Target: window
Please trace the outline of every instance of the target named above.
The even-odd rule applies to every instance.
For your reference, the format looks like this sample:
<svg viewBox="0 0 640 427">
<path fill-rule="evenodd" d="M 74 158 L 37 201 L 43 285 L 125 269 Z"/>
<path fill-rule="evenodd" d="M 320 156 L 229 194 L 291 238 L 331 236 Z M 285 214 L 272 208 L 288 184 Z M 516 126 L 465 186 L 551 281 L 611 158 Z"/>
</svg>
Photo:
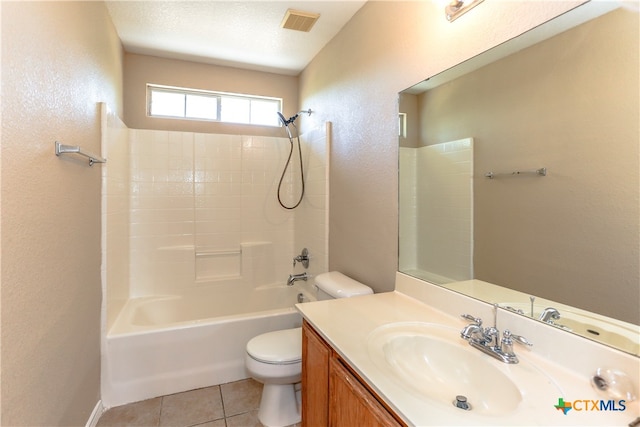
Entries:
<svg viewBox="0 0 640 427">
<path fill-rule="evenodd" d="M 279 126 L 277 114 L 282 108 L 282 99 L 256 96 L 163 86 L 148 84 L 147 89 L 148 115 L 151 117 L 176 118 L 246 124 L 273 126 Z"/>
</svg>

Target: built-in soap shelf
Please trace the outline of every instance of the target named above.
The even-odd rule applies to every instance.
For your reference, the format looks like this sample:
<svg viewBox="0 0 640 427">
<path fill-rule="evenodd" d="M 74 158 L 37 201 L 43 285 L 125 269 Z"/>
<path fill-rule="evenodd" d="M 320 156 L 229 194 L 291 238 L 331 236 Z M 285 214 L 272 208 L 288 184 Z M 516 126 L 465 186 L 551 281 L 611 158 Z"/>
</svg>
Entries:
<svg viewBox="0 0 640 427">
<path fill-rule="evenodd" d="M 195 257 L 195 279 L 197 283 L 213 282 L 222 280 L 239 279 L 244 283 L 257 286 L 266 283 L 273 283 L 275 276 L 273 242 L 260 242 L 244 242 L 235 248 L 226 248 L 196 247 L 194 251 Z"/>
</svg>

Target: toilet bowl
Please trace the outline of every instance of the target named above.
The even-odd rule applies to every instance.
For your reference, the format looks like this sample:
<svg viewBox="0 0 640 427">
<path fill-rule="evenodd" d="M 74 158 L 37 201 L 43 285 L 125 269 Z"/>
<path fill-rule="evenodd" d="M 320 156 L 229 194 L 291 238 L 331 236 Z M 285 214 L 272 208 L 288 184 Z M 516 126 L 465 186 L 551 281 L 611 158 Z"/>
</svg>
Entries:
<svg viewBox="0 0 640 427">
<path fill-rule="evenodd" d="M 300 401 L 296 386 L 301 381 L 302 357 L 302 332 L 301 327 L 271 332 L 259 335 L 251 339 L 246 345 L 245 366 L 250 376 L 256 380 L 264 384 L 258 415 L 260 422 L 267 427 L 284 427 L 301 422 Z M 350 297 L 374 293 L 370 288 L 338 272 L 322 273 L 315 278 L 319 299 L 329 299 Z"/>
<path fill-rule="evenodd" d="M 267 427 L 274 427 L 287 426 L 300 422 L 301 418 L 299 403 L 296 397 L 295 384 L 301 381 L 301 343 L 302 331 L 300 327 L 293 329 L 281 330 L 258 335 L 249 341 L 246 348 L 245 365 L 250 376 L 264 385 L 258 415 L 260 422 Z"/>
</svg>

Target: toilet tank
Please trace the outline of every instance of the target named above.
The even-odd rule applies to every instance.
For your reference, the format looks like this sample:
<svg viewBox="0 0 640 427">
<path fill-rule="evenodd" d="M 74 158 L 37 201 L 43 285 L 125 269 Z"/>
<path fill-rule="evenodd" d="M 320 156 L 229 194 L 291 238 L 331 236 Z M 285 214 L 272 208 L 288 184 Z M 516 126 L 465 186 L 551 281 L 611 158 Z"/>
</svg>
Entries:
<svg viewBox="0 0 640 427">
<path fill-rule="evenodd" d="M 363 295 L 372 294 L 373 290 L 369 287 L 337 271 L 328 272 L 320 274 L 315 277 L 315 283 L 318 288 L 318 300 L 324 300 L 350 297 Z"/>
</svg>

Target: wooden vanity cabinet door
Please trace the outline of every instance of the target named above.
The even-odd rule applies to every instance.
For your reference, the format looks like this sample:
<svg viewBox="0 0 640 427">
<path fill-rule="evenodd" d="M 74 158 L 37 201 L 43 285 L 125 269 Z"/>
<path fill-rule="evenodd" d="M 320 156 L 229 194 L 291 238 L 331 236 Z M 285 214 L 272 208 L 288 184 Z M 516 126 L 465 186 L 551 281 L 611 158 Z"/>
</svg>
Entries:
<svg viewBox="0 0 640 427">
<path fill-rule="evenodd" d="M 395 427 L 401 425 L 341 362 L 337 357 L 331 357 L 329 368 L 329 388 L 330 392 L 329 419 L 331 427 L 352 427 L 356 426 L 377 427 Z"/>
<path fill-rule="evenodd" d="M 302 331 L 303 331 L 302 344 L 302 406 L 301 410 L 302 422 L 302 427 L 328 427 L 329 390 L 329 361 L 331 352 L 330 348 L 318 334 L 304 321 Z"/>
</svg>

